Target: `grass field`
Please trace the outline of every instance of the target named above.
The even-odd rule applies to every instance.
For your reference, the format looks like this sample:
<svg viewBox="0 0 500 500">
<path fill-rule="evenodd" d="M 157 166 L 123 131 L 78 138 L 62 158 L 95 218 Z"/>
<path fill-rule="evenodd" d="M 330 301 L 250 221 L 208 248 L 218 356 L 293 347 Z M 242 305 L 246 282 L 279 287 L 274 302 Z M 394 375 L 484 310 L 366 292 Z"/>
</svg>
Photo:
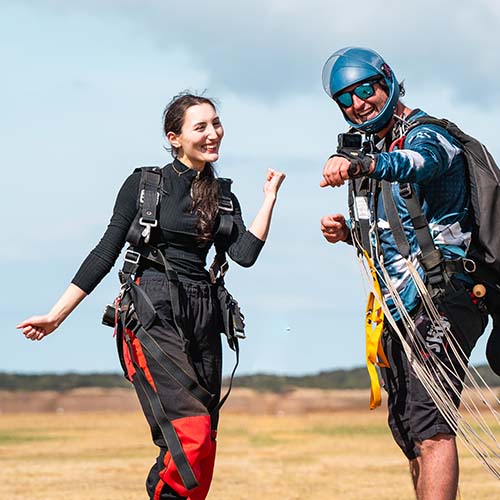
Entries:
<svg viewBox="0 0 500 500">
<path fill-rule="evenodd" d="M 380 500 L 413 499 L 412 488 L 404 459 L 392 441 L 385 426 L 385 411 L 362 411 L 296 416 L 271 416 L 223 414 L 218 442 L 219 447 L 214 481 L 209 498 L 213 500 L 281 499 L 354 500 L 373 498 Z M 0 414 L 0 500 L 134 500 L 146 498 L 143 485 L 145 477 L 156 453 L 141 413 L 40 414 Z M 465 500 L 495 500 L 500 498 L 500 485 L 466 452 L 461 452 L 461 498 Z"/>
</svg>

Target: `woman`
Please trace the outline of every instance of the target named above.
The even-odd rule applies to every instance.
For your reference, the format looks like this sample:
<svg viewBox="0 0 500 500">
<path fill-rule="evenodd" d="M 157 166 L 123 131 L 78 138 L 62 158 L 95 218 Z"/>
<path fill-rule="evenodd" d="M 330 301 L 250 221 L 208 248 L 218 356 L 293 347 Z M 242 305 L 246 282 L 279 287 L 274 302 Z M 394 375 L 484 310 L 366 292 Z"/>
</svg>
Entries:
<svg viewBox="0 0 500 500">
<path fill-rule="evenodd" d="M 224 329 L 216 285 L 212 283 L 205 268 L 207 253 L 214 243 L 223 248 L 234 261 L 245 267 L 253 265 L 261 250 L 268 233 L 272 212 L 280 186 L 286 175 L 269 168 L 264 186 L 264 202 L 250 228 L 246 230 L 237 198 L 231 194 L 233 224 L 229 232 L 222 237 L 217 236 L 221 218 L 219 211 L 219 183 L 215 177 L 212 163 L 217 161 L 224 131 L 213 102 L 207 98 L 186 93 L 175 96 L 164 111 L 164 129 L 174 160 L 162 169 L 161 199 L 158 216 L 158 226 L 152 229 L 149 245 L 160 250 L 166 261 L 165 265 L 142 258 L 134 272 L 134 280 L 130 286 L 140 288 L 136 295 L 146 295 L 155 312 L 147 321 L 140 317 L 144 330 L 125 330 L 124 356 L 128 378 L 132 380 L 160 453 L 148 476 L 146 484 L 149 498 L 156 500 L 187 498 L 197 500 L 206 498 L 211 482 L 215 456 L 215 441 L 221 385 L 221 333 Z M 127 234 L 138 212 L 137 203 L 140 194 L 141 172 L 134 172 L 124 183 L 118 195 L 110 223 L 100 242 L 84 261 L 68 288 L 47 315 L 30 317 L 18 325 L 25 337 L 32 340 L 40 340 L 55 330 L 111 269 L 126 241 Z M 167 367 L 137 340 L 141 332 L 166 355 Z M 168 281 L 164 266 L 170 266 L 174 272 Z M 171 291 L 172 276 L 179 280 L 175 291 Z M 181 375 L 172 376 L 171 366 Z M 182 319 L 176 312 L 176 307 L 182 310 Z"/>
</svg>

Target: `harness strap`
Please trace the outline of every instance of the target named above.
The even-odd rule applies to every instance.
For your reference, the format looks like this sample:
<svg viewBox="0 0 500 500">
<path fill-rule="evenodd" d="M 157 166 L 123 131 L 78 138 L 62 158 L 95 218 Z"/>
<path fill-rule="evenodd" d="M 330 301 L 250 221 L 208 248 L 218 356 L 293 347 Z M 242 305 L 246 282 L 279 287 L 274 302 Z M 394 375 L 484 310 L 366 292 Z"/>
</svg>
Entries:
<svg viewBox="0 0 500 500">
<path fill-rule="evenodd" d="M 207 392 L 200 386 L 193 395 L 203 403 L 211 413 L 220 409 L 227 399 L 231 391 L 234 377 L 236 370 L 239 365 L 239 338 L 245 338 L 244 329 L 244 318 L 235 299 L 231 295 L 224 286 L 224 279 L 220 276 L 214 280 L 218 285 L 217 292 L 221 310 L 225 333 L 229 347 L 235 352 L 236 360 L 230 378 L 229 387 L 225 395 L 215 407 L 213 403 L 214 395 Z M 174 322 L 183 342 L 185 353 L 188 349 L 189 343 L 183 331 L 182 326 L 183 321 L 179 297 L 179 279 L 177 274 L 170 266 L 161 249 L 148 245 L 126 252 L 132 252 L 134 258 L 129 259 L 135 261 L 135 255 L 161 266 L 165 271 L 168 281 Z M 173 376 L 176 381 L 190 392 L 195 382 L 188 378 L 187 374 L 177 372 L 181 369 L 171 360 L 166 359 L 167 354 L 163 352 L 140 322 L 135 310 L 130 313 L 126 327 L 134 332 L 141 344 L 164 369 Z M 147 324 L 151 323 L 155 312 L 154 306 L 144 292 L 129 276 L 127 284 L 132 296 L 133 301 L 144 301 L 148 307 L 141 307 L 142 313 Z"/>
<path fill-rule="evenodd" d="M 138 386 L 145 394 L 149 402 L 151 410 L 163 436 L 165 442 L 171 455 L 177 470 L 186 489 L 190 490 L 199 486 L 198 482 L 188 461 L 177 434 L 172 423 L 166 414 L 160 399 L 157 393 L 151 385 L 139 364 L 134 359 L 130 337 L 125 333 L 125 340 L 129 348 L 131 354 L 130 358 L 136 371 L 136 375 L 138 380 Z"/>
<path fill-rule="evenodd" d="M 174 323 L 179 334 L 183 342 L 183 350 L 188 353 L 189 341 L 184 333 L 183 326 L 184 321 L 181 309 L 180 300 L 180 285 L 177 273 L 171 266 L 167 260 L 163 252 L 158 248 L 158 256 L 160 257 L 164 267 L 164 271 L 167 277 Z"/>
<path fill-rule="evenodd" d="M 139 190 L 138 206 L 139 210 L 131 225 L 127 234 L 126 240 L 134 246 L 138 246 L 144 243 L 149 243 L 152 228 L 157 227 L 158 223 L 157 216 L 157 207 L 159 203 L 162 177 L 162 172 L 160 168 L 156 167 L 144 167 L 140 169 L 135 169 L 141 171 L 141 176 Z"/>
<path fill-rule="evenodd" d="M 382 199 L 385 212 L 387 219 L 399 253 L 405 258 L 410 257 L 410 246 L 407 238 L 397 209 L 395 203 L 392 191 L 392 184 L 387 181 L 382 181 L 381 184 Z"/>
<path fill-rule="evenodd" d="M 358 223 L 354 226 L 359 228 L 359 236 L 363 248 L 368 249 L 372 248 L 369 235 L 370 231 L 370 213 L 368 197 L 371 191 L 370 189 L 371 183 L 367 177 L 349 181 L 349 207 L 351 219 Z"/>
<path fill-rule="evenodd" d="M 212 263 L 209 269 L 210 280 L 212 284 L 215 284 L 219 275 L 222 279 L 227 271 L 229 267 L 226 257 L 225 252 L 216 246 L 217 250 Z"/>
<path fill-rule="evenodd" d="M 216 236 L 227 237 L 231 234 L 233 217 L 232 216 L 234 209 L 231 192 L 232 179 L 226 178 L 218 178 L 217 180 L 219 188 L 219 215 L 220 219 L 219 228 L 217 229 Z"/>
<path fill-rule="evenodd" d="M 214 238 L 220 242 L 230 237 L 233 227 L 233 215 L 234 207 L 231 194 L 231 188 L 232 180 L 227 178 L 218 178 L 219 192 L 219 223 Z M 222 243 L 215 243 L 216 253 L 209 269 L 210 279 L 212 283 L 216 283 L 218 276 L 224 277 L 229 267 L 226 257 L 225 250 Z"/>
<path fill-rule="evenodd" d="M 228 388 L 225 395 L 221 399 L 214 409 L 213 411 L 216 412 L 222 407 L 228 398 L 232 389 L 233 382 L 236 371 L 239 365 L 239 343 L 237 338 L 234 338 L 233 341 L 233 348 L 232 348 L 235 352 L 236 361 L 230 376 Z"/>
<path fill-rule="evenodd" d="M 443 289 L 448 279 L 444 272 L 443 263 L 443 258 L 440 250 L 435 245 L 432 237 L 427 219 L 423 213 L 421 206 L 410 183 L 400 184 L 400 193 L 406 204 L 411 219 L 413 224 L 419 246 L 421 250 L 421 256 L 419 260 L 426 274 L 431 295 L 433 297 L 439 294 Z"/>
<path fill-rule="evenodd" d="M 213 402 L 215 395 L 210 393 L 205 389 L 194 379 L 187 374 L 160 346 L 147 330 L 143 326 L 140 322 L 135 310 L 127 319 L 124 327 L 133 332 L 143 348 L 151 355 L 163 370 L 192 396 L 199 401 L 210 411 L 213 406 Z"/>
</svg>

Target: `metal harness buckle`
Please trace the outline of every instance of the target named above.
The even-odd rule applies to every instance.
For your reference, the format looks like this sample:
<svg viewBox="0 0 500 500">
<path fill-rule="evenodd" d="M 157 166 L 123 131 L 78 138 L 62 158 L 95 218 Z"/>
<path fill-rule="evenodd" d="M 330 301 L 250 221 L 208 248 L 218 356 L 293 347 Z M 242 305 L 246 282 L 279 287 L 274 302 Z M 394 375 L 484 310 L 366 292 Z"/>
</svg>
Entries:
<svg viewBox="0 0 500 500">
<path fill-rule="evenodd" d="M 124 261 L 130 263 L 134 265 L 136 265 L 139 263 L 141 255 L 140 253 L 133 250 L 127 250 L 124 256 Z"/>
<path fill-rule="evenodd" d="M 219 201 L 219 207 L 218 205 L 219 210 L 230 212 L 232 212 L 234 207 L 233 208 L 233 203 L 231 198 L 225 197 L 221 197 Z"/>
<path fill-rule="evenodd" d="M 219 271 L 222 278 L 225 275 L 229 268 L 229 263 L 226 261 L 224 261 L 220 267 L 220 269 Z"/>
<path fill-rule="evenodd" d="M 400 195 L 404 198 L 406 199 L 411 197 L 413 192 L 412 189 L 411 185 L 408 183 L 403 183 L 405 184 L 400 184 Z"/>
<path fill-rule="evenodd" d="M 145 227 L 145 228 L 141 234 L 142 237 L 144 237 L 144 241 L 146 244 L 150 242 L 149 241 L 151 233 L 151 228 L 157 227 L 159 221 L 155 220 L 153 221 L 155 222 L 145 222 L 142 216 L 139 220 L 139 224 Z"/>
</svg>

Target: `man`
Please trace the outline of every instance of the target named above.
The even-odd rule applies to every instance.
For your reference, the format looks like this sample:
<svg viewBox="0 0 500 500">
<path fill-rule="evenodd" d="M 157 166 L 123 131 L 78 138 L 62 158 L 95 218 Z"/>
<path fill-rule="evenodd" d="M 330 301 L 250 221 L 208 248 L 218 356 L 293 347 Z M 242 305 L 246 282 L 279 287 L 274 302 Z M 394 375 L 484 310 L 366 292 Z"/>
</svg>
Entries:
<svg viewBox="0 0 500 500">
<path fill-rule="evenodd" d="M 452 364 L 460 376 L 464 377 L 439 330 L 422 309 L 422 298 L 417 289 L 413 266 L 427 284 L 430 296 L 464 352 L 463 357 L 466 362 L 472 348 L 486 326 L 487 314 L 481 303 L 473 302 L 470 293 L 473 283 L 458 269 L 448 271 L 447 262 L 461 262 L 469 245 L 473 226 L 464 154 L 460 144 L 442 127 L 426 124 L 411 127 L 414 120 L 425 115 L 420 109 L 411 110 L 399 99 L 404 92 L 393 71 L 380 55 L 370 49 L 347 47 L 336 52 L 328 59 L 323 70 L 323 85 L 326 92 L 338 105 L 347 123 L 366 140 L 363 152 L 341 149 L 326 162 L 320 187 L 338 187 L 349 181 L 350 189 L 351 218 L 348 223 L 342 214 L 324 216 L 321 221 L 321 229 L 326 240 L 332 243 L 343 241 L 355 245 L 359 251 L 366 250 L 373 259 L 380 276 L 385 269 L 390 279 L 381 283 L 383 298 L 396 324 L 401 326 L 406 312 L 413 318 L 416 332 L 422 337 L 424 346 L 445 365 Z M 458 480 L 458 459 L 453 425 L 441 413 L 412 367 L 401 341 L 386 322 L 381 342 L 390 367 L 381 369 L 388 396 L 389 423 L 394 439 L 409 460 L 417 500 L 454 500 L 457 494 Z M 432 245 L 431 255 L 425 255 L 419 232 L 415 231 L 412 219 L 423 220 L 408 211 L 408 200 L 400 185 L 410 190 L 426 220 L 425 227 Z M 462 382 L 445 383 L 436 372 L 436 385 L 444 388 L 457 407 Z M 395 302 L 395 292 L 401 300 Z"/>
</svg>

